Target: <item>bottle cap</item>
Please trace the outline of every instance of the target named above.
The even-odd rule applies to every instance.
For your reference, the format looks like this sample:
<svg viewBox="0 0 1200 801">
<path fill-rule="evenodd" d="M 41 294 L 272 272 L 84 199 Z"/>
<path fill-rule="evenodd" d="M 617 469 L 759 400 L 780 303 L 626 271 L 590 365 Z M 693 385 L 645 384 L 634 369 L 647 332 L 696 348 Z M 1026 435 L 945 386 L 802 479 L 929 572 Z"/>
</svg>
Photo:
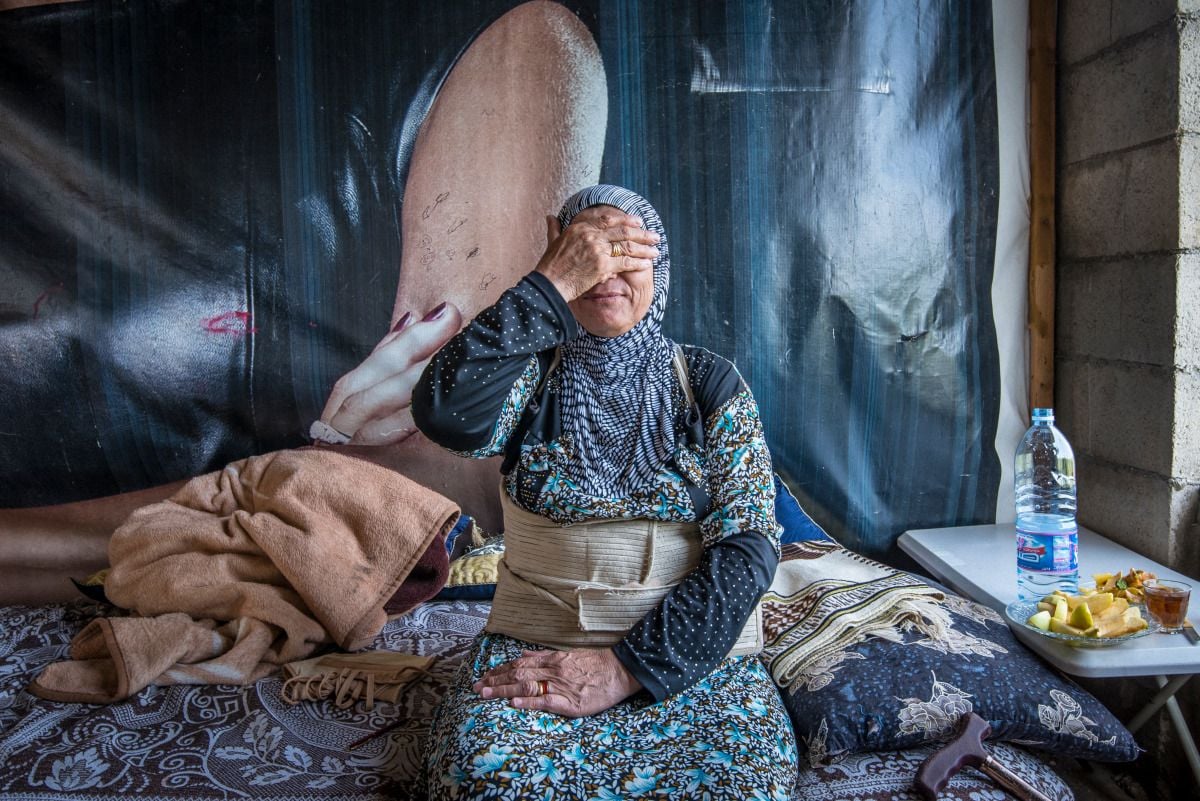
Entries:
<svg viewBox="0 0 1200 801">
<path fill-rule="evenodd" d="M 1037 422 L 1041 421 L 1048 422 L 1053 422 L 1055 418 L 1053 408 L 1039 408 L 1041 407 L 1033 409 L 1032 417 L 1033 421 Z"/>
</svg>

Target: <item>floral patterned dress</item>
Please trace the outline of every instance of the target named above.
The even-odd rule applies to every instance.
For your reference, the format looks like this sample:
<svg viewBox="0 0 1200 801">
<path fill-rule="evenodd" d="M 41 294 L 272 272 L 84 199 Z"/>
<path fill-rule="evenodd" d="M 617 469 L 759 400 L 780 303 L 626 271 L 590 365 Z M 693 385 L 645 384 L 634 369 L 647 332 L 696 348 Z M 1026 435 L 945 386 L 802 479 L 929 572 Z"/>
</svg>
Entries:
<svg viewBox="0 0 1200 801">
<path fill-rule="evenodd" d="M 584 801 L 633 798 L 752 799 L 787 801 L 797 774 L 797 755 L 793 733 L 776 688 L 759 659 L 753 656 L 724 659 L 717 669 L 687 689 L 658 702 L 643 693 L 594 716 L 572 719 L 545 712 L 515 709 L 502 699 L 482 700 L 470 688 L 487 670 L 537 647 L 499 634 L 482 634 L 436 714 L 426 752 L 427 791 L 430 799 L 578 799 Z"/>
<path fill-rule="evenodd" d="M 645 690 L 599 714 L 577 719 L 511 707 L 506 699 L 483 700 L 470 688 L 487 671 L 540 646 L 499 634 L 482 633 L 436 714 L 425 756 L 429 798 L 607 799 L 645 797 L 728 799 L 788 799 L 798 771 L 793 731 L 777 689 L 757 656 L 725 657 L 754 605 L 771 581 L 779 550 L 771 463 L 754 399 L 730 363 L 700 348 L 683 347 L 694 404 L 681 386 L 672 397 L 679 423 L 678 447 L 651 485 L 621 497 L 596 497 L 585 492 L 569 473 L 573 443 L 555 418 L 557 383 L 549 354 L 574 333 L 574 321 L 560 296 L 535 274 L 508 291 L 434 358 L 413 395 L 416 422 L 429 437 L 469 457 L 512 453 L 515 464 L 504 480 L 504 491 L 524 509 L 564 525 L 595 519 L 636 518 L 697 522 L 705 549 L 699 566 L 612 649 Z M 523 322 L 521 338 L 502 335 L 515 318 Z"/>
</svg>

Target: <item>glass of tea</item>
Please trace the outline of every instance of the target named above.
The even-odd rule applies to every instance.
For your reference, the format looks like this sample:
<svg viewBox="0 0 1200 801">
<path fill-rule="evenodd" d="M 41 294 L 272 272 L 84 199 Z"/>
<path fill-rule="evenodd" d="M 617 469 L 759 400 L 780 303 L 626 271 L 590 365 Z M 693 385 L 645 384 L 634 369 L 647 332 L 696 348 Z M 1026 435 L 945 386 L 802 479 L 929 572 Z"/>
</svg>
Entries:
<svg viewBox="0 0 1200 801">
<path fill-rule="evenodd" d="M 1190 585 L 1181 581 L 1165 579 L 1153 579 L 1146 581 L 1143 585 L 1144 598 L 1148 612 L 1161 626 L 1164 632 L 1177 632 L 1182 628 L 1188 609 L 1190 594 Z"/>
</svg>

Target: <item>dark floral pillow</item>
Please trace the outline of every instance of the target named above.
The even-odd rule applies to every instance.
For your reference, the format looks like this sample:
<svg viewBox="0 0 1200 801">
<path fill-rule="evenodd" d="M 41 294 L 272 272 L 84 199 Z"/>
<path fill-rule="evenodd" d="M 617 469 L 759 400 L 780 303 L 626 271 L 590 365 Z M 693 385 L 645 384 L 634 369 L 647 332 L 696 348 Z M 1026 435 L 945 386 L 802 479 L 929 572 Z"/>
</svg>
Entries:
<svg viewBox="0 0 1200 801">
<path fill-rule="evenodd" d="M 914 628 L 897 627 L 892 640 L 873 635 L 824 656 L 780 688 L 796 732 L 798 746 L 810 765 L 830 764 L 845 755 L 858 752 L 908 748 L 949 738 L 963 715 L 973 711 L 989 722 L 993 738 L 1065 755 L 1101 761 L 1130 761 L 1141 752 L 1132 735 L 1093 695 L 1055 673 L 1015 639 L 1000 614 L 947 591 L 942 600 L 932 599 L 942 614 L 937 639 Z M 772 619 L 799 613 L 785 601 L 769 598 L 764 604 L 764 623 L 769 629 Z M 788 643 L 774 642 L 763 652 L 767 664 Z M 928 589 L 926 583 L 893 571 L 898 578 Z"/>
</svg>

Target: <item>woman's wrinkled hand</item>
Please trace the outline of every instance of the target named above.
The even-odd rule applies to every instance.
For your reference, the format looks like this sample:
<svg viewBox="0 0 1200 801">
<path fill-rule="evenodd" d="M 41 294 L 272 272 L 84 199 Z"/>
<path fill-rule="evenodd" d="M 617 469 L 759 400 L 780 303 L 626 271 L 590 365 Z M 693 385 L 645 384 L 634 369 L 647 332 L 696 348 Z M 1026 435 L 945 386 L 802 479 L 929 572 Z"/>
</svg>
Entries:
<svg viewBox="0 0 1200 801">
<path fill-rule="evenodd" d="M 640 218 L 626 214 L 611 206 L 595 206 L 582 211 L 573 218 L 565 230 L 561 230 L 555 217 L 547 217 L 547 230 L 548 245 L 535 270 L 549 279 L 569 303 L 593 287 L 623 272 L 651 269 L 658 252 L 656 245 L 660 238 L 658 234 L 644 229 Z"/>
<path fill-rule="evenodd" d="M 604 711 L 641 689 L 641 685 L 622 665 L 611 649 L 575 649 L 564 651 L 527 651 L 520 657 L 490 670 L 472 687 L 484 699 L 507 698 L 515 708 L 545 711 L 573 718 L 584 717 Z"/>
<path fill-rule="evenodd" d="M 388 445 L 400 442 L 416 432 L 410 409 L 413 389 L 423 369 L 437 350 L 459 331 L 462 325 L 461 313 L 453 304 L 443 303 L 418 318 L 412 313 L 404 314 L 364 361 L 336 382 L 319 421 L 349 437 L 353 444 Z"/>
</svg>

